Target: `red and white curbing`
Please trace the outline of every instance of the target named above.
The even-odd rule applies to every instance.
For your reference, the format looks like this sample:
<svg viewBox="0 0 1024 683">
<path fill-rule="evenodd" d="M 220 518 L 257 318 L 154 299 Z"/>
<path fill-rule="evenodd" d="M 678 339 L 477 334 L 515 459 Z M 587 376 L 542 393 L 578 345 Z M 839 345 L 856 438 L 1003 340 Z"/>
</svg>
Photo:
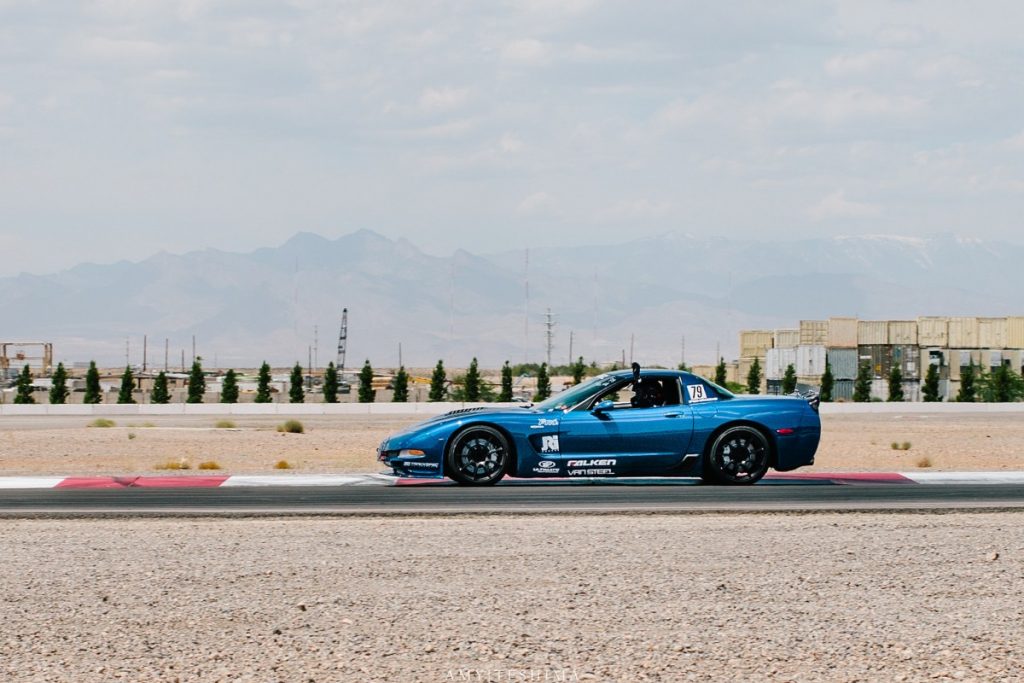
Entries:
<svg viewBox="0 0 1024 683">
<path fill-rule="evenodd" d="M 0 477 L 0 489 L 50 489 L 57 488 L 82 489 L 259 487 L 282 486 L 390 486 L 451 484 L 450 480 L 401 478 L 383 474 L 355 474 L 170 476 L 17 476 Z M 870 473 L 826 472 L 802 473 L 771 473 L 766 478 L 765 483 L 776 485 L 813 483 L 839 485 L 875 485 L 898 484 L 950 485 L 969 484 L 1024 484 L 1024 471 L 998 472 L 934 472 Z M 692 484 L 698 481 L 691 479 L 643 477 L 612 479 L 516 479 L 506 482 L 512 484 L 543 483 L 674 484 Z"/>
</svg>

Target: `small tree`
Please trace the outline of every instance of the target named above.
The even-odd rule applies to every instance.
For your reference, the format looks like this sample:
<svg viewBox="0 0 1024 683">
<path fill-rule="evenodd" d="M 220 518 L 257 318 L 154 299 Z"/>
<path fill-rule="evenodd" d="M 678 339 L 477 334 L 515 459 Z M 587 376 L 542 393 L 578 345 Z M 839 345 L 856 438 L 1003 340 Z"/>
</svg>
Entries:
<svg viewBox="0 0 1024 683">
<path fill-rule="evenodd" d="M 360 383 L 358 391 L 358 401 L 361 403 L 372 403 L 375 399 L 375 391 L 373 388 L 373 370 L 368 358 L 364 364 L 359 376 Z"/>
<path fill-rule="evenodd" d="M 679 371 L 687 372 L 691 371 L 685 362 L 680 362 L 677 367 Z"/>
<path fill-rule="evenodd" d="M 17 389 L 14 401 L 15 404 L 34 404 L 35 400 L 32 394 L 32 376 L 29 365 L 26 364 L 17 379 Z"/>
<path fill-rule="evenodd" d="M 86 378 L 86 387 L 83 402 L 87 404 L 97 404 L 101 403 L 103 399 L 99 373 L 95 361 L 90 361 L 90 365 L 87 371 Z"/>
<path fill-rule="evenodd" d="M 898 364 L 893 366 L 889 375 L 888 402 L 900 402 L 904 401 L 904 393 L 902 385 L 903 379 L 901 371 Z"/>
<path fill-rule="evenodd" d="M 789 395 L 796 391 L 797 383 L 797 378 L 795 368 L 793 364 L 789 364 L 784 373 L 781 388 L 782 395 Z"/>
<path fill-rule="evenodd" d="M 205 378 L 199 358 L 196 358 L 193 363 L 189 374 L 187 403 L 202 403 L 204 396 L 206 387 Z"/>
<path fill-rule="evenodd" d="M 69 391 L 67 385 L 67 372 L 61 361 L 58 365 L 53 375 L 51 388 L 49 394 L 49 402 L 52 404 L 65 404 L 69 395 Z"/>
<path fill-rule="evenodd" d="M 290 377 L 289 403 L 304 403 L 304 391 L 303 387 L 304 381 L 302 368 L 297 361 L 291 372 Z"/>
<path fill-rule="evenodd" d="M 830 364 L 826 357 L 826 365 L 824 373 L 821 378 L 821 384 L 819 394 L 819 398 L 821 402 L 830 402 L 833 400 L 834 378 Z"/>
<path fill-rule="evenodd" d="M 582 382 L 586 372 L 586 366 L 583 358 L 581 355 L 576 362 L 571 366 L 573 382 L 574 385 L 578 385 Z"/>
<path fill-rule="evenodd" d="M 497 400 L 500 402 L 511 402 L 513 397 L 513 382 L 512 369 L 508 361 L 506 360 L 501 370 L 501 390 Z"/>
<path fill-rule="evenodd" d="M 170 401 L 170 393 L 168 387 L 168 381 L 165 371 L 160 371 L 155 379 L 153 387 L 150 395 L 150 399 L 153 404 L 168 404 Z"/>
<path fill-rule="evenodd" d="M 464 380 L 464 393 L 466 402 L 479 402 L 481 399 L 481 380 L 479 372 L 477 359 L 474 357 L 471 362 Z"/>
<path fill-rule="evenodd" d="M 749 370 L 747 378 L 747 389 L 750 394 L 760 394 L 761 372 L 761 368 L 758 357 L 757 359 L 756 356 Z"/>
<path fill-rule="evenodd" d="M 922 390 L 922 394 L 924 402 L 940 402 L 941 398 L 939 394 L 939 374 L 937 365 L 929 364 Z"/>
<path fill-rule="evenodd" d="M 238 402 L 239 396 L 239 390 L 236 373 L 233 369 L 229 369 L 224 376 L 220 398 L 220 402 L 224 404 L 234 404 Z"/>
<path fill-rule="evenodd" d="M 869 402 L 871 397 L 870 395 L 872 380 L 871 368 L 869 364 L 865 362 L 860 364 L 855 382 L 853 398 L 854 402 Z"/>
<path fill-rule="evenodd" d="M 961 370 L 960 386 L 956 400 L 958 402 L 976 402 L 976 388 L 975 383 L 976 377 L 975 368 L 972 361 L 969 366 Z"/>
<path fill-rule="evenodd" d="M 533 398 L 534 402 L 546 400 L 551 394 L 551 389 L 550 380 L 548 374 L 547 363 L 543 363 L 540 367 L 537 376 L 537 385 L 536 392 Z"/>
<path fill-rule="evenodd" d="M 392 401 L 402 403 L 408 402 L 409 398 L 409 376 L 403 364 L 398 370 L 394 378 L 393 391 L 393 397 Z"/>
<path fill-rule="evenodd" d="M 126 366 L 125 370 L 122 376 L 117 401 L 118 404 L 133 404 L 136 402 L 133 395 L 135 385 L 135 381 L 130 366 Z"/>
<path fill-rule="evenodd" d="M 255 403 L 270 403 L 273 401 L 270 387 L 271 377 L 270 365 L 265 361 L 261 365 L 258 375 L 258 382 L 257 391 L 255 399 Z"/>
<path fill-rule="evenodd" d="M 323 382 L 323 395 L 325 403 L 338 403 L 339 379 L 338 371 L 333 362 L 330 362 L 325 371 Z"/>
<path fill-rule="evenodd" d="M 992 400 L 995 402 L 1003 403 L 1011 401 L 1011 383 L 1008 365 L 1001 364 L 992 374 L 990 382 L 991 386 Z"/>
<path fill-rule="evenodd" d="M 726 374 L 726 365 L 723 356 L 716 367 L 715 374 L 715 383 L 723 387 L 725 386 L 727 381 Z"/>
<path fill-rule="evenodd" d="M 428 401 L 433 402 L 440 402 L 445 400 L 446 396 L 446 373 L 443 365 L 443 361 L 439 360 L 432 374 L 429 394 L 428 395 Z"/>
</svg>

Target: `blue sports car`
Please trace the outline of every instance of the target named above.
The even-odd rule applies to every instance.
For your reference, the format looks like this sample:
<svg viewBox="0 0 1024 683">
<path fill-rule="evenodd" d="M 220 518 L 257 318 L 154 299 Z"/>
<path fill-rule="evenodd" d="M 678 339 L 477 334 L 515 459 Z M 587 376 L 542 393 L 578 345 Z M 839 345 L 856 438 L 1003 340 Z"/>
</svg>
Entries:
<svg viewBox="0 0 1024 683">
<path fill-rule="evenodd" d="M 771 468 L 784 472 L 813 463 L 821 432 L 817 397 L 740 396 L 689 372 L 640 368 L 635 363 L 632 370 L 605 373 L 564 391 L 535 406 L 497 409 L 471 408 L 451 411 L 389 437 L 378 448 L 378 458 L 401 477 L 434 478 L 448 477 L 463 485 L 490 485 L 507 475 L 520 478 L 551 478 L 661 476 L 701 477 L 705 482 L 720 484 L 754 484 Z"/>
</svg>

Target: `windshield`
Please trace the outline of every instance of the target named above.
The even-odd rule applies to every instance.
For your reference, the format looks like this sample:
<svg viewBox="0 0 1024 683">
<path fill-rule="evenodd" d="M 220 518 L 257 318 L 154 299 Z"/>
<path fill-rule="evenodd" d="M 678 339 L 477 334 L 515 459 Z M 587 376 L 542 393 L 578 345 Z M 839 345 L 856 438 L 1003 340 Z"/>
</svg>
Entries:
<svg viewBox="0 0 1024 683">
<path fill-rule="evenodd" d="M 610 374 L 603 374 L 561 392 L 534 406 L 534 409 L 541 411 L 563 410 L 573 407 L 599 391 L 600 391 L 623 378 Z"/>
</svg>

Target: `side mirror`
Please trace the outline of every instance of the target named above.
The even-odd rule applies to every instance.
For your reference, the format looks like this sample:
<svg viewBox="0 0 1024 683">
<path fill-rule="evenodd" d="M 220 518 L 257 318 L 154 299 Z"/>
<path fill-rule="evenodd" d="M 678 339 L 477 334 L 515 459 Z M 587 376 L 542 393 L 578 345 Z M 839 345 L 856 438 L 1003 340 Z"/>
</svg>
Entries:
<svg viewBox="0 0 1024 683">
<path fill-rule="evenodd" d="M 592 412 L 597 413 L 602 413 L 613 409 L 615 405 L 614 401 L 610 400 L 603 400 L 598 403 L 592 408 Z"/>
</svg>

